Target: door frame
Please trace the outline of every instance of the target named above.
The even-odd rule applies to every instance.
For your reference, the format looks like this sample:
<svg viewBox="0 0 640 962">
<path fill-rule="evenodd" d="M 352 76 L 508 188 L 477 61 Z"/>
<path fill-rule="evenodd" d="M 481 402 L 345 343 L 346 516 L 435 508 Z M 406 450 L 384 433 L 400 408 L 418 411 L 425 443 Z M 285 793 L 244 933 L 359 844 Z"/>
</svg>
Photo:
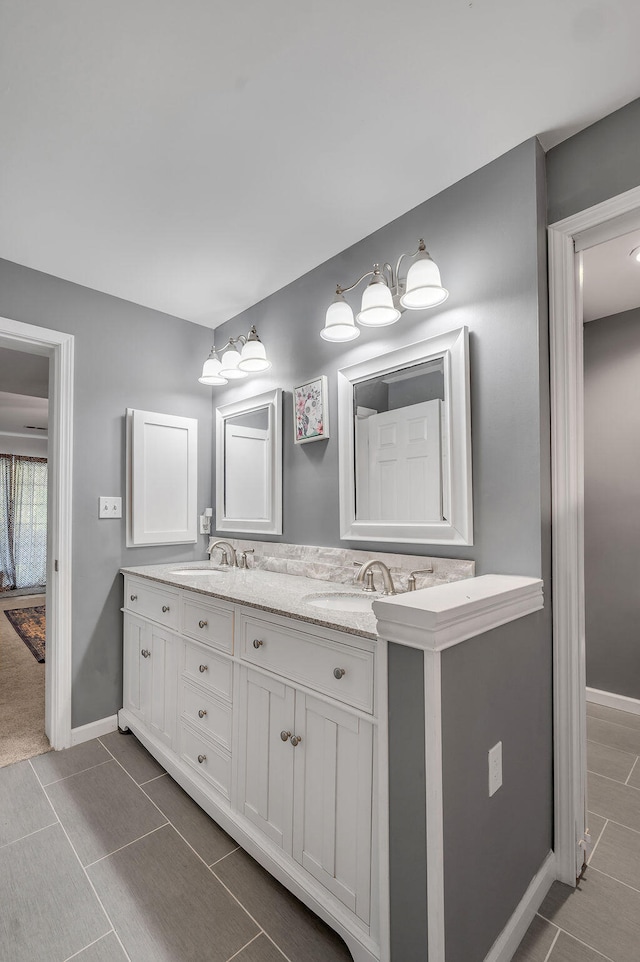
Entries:
<svg viewBox="0 0 640 962">
<path fill-rule="evenodd" d="M 49 473 L 46 608 L 45 731 L 53 748 L 57 750 L 71 746 L 72 640 L 72 502 L 74 336 L 0 316 L 0 347 L 49 357 L 49 433 L 48 460 L 54 469 Z"/>
<path fill-rule="evenodd" d="M 552 556 L 554 668 L 555 850 L 557 878 L 574 886 L 584 858 L 586 786 L 586 692 L 584 558 L 584 457 L 583 446 L 584 414 L 582 282 L 575 242 L 582 233 L 600 228 L 611 237 L 616 236 L 615 220 L 627 215 L 616 235 L 632 230 L 628 216 L 640 212 L 640 186 L 548 226 L 549 254 L 552 498 L 553 551 Z"/>
</svg>

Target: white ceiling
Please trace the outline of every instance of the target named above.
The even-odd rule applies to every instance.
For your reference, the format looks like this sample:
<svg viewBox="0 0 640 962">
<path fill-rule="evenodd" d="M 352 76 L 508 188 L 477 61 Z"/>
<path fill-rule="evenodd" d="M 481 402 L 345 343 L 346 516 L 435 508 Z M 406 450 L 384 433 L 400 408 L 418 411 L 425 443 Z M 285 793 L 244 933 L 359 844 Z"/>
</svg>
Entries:
<svg viewBox="0 0 640 962">
<path fill-rule="evenodd" d="M 108 3 L 40 0 L 3 0 L 0 15 L 0 257 L 206 325 L 217 325 L 536 133 L 546 148 L 640 95 L 640 5 L 633 0 L 420 0 L 325 0 L 321 3 L 280 0 L 263 3 L 215 3 L 210 0 L 112 0 Z"/>
<path fill-rule="evenodd" d="M 614 315 L 640 306 L 640 263 L 628 255 L 632 250 L 640 246 L 640 230 L 623 235 L 583 251 L 583 316 L 585 322 Z"/>
</svg>

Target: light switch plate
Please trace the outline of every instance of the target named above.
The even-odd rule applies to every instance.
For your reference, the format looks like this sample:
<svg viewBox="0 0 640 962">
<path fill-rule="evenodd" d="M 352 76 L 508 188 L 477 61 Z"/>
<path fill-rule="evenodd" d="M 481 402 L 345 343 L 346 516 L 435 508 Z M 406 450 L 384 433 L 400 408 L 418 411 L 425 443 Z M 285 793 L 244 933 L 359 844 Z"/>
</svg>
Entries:
<svg viewBox="0 0 640 962">
<path fill-rule="evenodd" d="M 122 518 L 122 497 L 117 497 L 99 496 L 99 518 L 113 518 L 115 519 Z"/>
<path fill-rule="evenodd" d="M 502 742 L 500 741 L 489 751 L 488 755 L 489 777 L 489 797 L 493 796 L 502 785 Z"/>
</svg>

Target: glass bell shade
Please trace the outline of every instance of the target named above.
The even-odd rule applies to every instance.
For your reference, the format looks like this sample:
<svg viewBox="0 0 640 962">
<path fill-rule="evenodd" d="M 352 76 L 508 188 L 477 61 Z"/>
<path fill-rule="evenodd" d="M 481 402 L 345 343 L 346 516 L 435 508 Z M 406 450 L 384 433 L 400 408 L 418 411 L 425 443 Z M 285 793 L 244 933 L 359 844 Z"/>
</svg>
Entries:
<svg viewBox="0 0 640 962">
<path fill-rule="evenodd" d="M 223 385 L 227 383 L 227 379 L 219 374 L 222 367 L 221 362 L 214 348 L 212 347 L 210 354 L 204 363 L 201 376 L 198 379 L 200 383 L 214 386 L 219 385 Z"/>
<path fill-rule="evenodd" d="M 256 373 L 268 370 L 272 366 L 270 361 L 266 357 L 266 351 L 264 346 L 257 337 L 253 338 L 250 337 L 244 345 L 241 352 L 241 358 L 238 365 L 239 370 L 249 373 Z"/>
<path fill-rule="evenodd" d="M 341 294 L 336 294 L 335 299 L 327 310 L 326 315 L 325 326 L 320 333 L 323 339 L 336 342 L 352 340 L 359 336 L 360 332 L 355 323 L 352 309 Z"/>
<path fill-rule="evenodd" d="M 229 380 L 241 379 L 248 376 L 246 371 L 239 369 L 239 364 L 242 357 L 237 350 L 231 345 L 222 355 L 222 367 L 220 373 L 221 376 Z"/>
<path fill-rule="evenodd" d="M 400 312 L 395 308 L 391 291 L 384 280 L 374 278 L 363 291 L 361 309 L 356 318 L 358 324 L 365 326 L 373 326 L 378 327 L 385 326 L 395 323 L 401 316 Z"/>
<path fill-rule="evenodd" d="M 439 269 L 425 250 L 417 258 L 411 266 L 407 274 L 405 291 L 400 298 L 400 303 L 404 308 L 417 310 L 433 307 L 445 301 L 448 296 L 448 291 L 442 287 Z"/>
</svg>

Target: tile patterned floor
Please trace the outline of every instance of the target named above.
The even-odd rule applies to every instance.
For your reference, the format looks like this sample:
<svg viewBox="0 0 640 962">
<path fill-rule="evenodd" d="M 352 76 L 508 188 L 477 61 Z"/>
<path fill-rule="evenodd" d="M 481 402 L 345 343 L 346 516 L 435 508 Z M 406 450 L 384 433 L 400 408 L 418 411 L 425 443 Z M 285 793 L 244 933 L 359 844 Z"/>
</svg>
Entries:
<svg viewBox="0 0 640 962">
<path fill-rule="evenodd" d="M 640 962 L 640 716 L 590 704 L 587 708 L 589 828 L 594 842 L 584 880 L 575 890 L 558 882 L 554 883 L 514 957 L 514 962 Z"/>
<path fill-rule="evenodd" d="M 46 754 L 0 769 L 0 959 L 21 962 L 198 962 L 349 962 L 352 958 L 341 939 L 260 867 L 187 796 L 132 735 L 112 734 L 60 752 Z"/>
</svg>

